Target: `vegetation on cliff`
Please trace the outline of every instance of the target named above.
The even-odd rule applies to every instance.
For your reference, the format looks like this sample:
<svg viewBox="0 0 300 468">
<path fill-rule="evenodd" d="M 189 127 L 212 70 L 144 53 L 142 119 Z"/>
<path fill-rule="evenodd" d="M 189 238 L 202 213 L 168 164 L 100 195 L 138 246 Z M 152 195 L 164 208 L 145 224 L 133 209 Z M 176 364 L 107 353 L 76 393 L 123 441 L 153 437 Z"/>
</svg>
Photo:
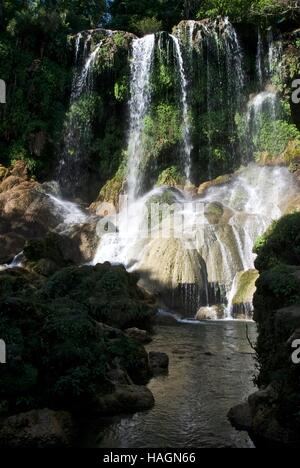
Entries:
<svg viewBox="0 0 300 468">
<path fill-rule="evenodd" d="M 0 336 L 7 344 L 7 364 L 1 371 L 1 384 L 0 388 L 1 414 L 14 413 L 43 407 L 70 410 L 76 413 L 79 409 L 90 407 L 97 396 L 113 392 L 113 387 L 108 374 L 113 369 L 122 369 L 137 383 L 145 382 L 149 376 L 148 359 L 145 349 L 134 340 L 127 337 L 121 330 L 135 326 L 145 328 L 151 327 L 151 319 L 154 313 L 153 301 L 137 287 L 138 277 L 127 273 L 123 267 L 113 267 L 109 264 L 79 267 L 73 265 L 62 267 L 61 262 L 62 257 L 59 247 L 59 238 L 53 234 L 44 240 L 31 242 L 25 248 L 27 270 L 21 269 L 2 271 L 0 275 Z M 52 262 L 52 272 L 47 276 L 36 273 L 38 265 Z"/>
<path fill-rule="evenodd" d="M 265 435 L 260 431 L 263 426 L 259 426 L 259 422 L 269 429 L 273 423 L 273 443 L 277 442 L 287 446 L 300 438 L 300 412 L 299 381 L 300 373 L 299 365 L 292 363 L 292 343 L 300 329 L 300 216 L 298 212 L 284 217 L 274 224 L 263 237 L 258 240 L 255 251 L 258 255 L 255 265 L 261 274 L 257 282 L 257 291 L 254 297 L 255 314 L 254 318 L 258 325 L 257 359 L 259 368 L 257 383 L 260 389 L 273 388 L 273 397 L 269 393 L 265 400 L 265 405 L 270 409 L 262 411 L 263 418 L 257 417 L 257 431 L 262 439 Z M 259 410 L 259 400 L 252 410 L 255 423 L 255 415 Z M 274 421 L 284 430 L 280 432 L 276 428 Z M 270 430 L 266 431 L 265 436 L 272 439 Z"/>
</svg>

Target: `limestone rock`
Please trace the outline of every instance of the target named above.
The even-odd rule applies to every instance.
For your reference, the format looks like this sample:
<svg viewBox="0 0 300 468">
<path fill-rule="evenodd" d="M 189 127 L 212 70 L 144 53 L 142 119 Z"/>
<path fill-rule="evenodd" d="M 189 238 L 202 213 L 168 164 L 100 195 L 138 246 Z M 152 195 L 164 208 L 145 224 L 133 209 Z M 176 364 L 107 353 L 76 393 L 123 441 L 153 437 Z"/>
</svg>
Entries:
<svg viewBox="0 0 300 468">
<path fill-rule="evenodd" d="M 219 320 L 224 318 L 224 310 L 222 306 L 214 306 L 210 307 L 201 307 L 197 313 L 195 319 L 200 321 L 213 320 Z"/>
<path fill-rule="evenodd" d="M 187 312 L 195 314 L 196 310 L 188 309 L 193 307 L 192 301 L 186 302 L 185 290 L 193 290 L 202 296 L 205 301 L 207 276 L 205 263 L 199 254 L 195 249 L 190 249 L 181 239 L 171 238 L 166 239 L 155 239 L 148 244 L 144 252 L 143 259 L 139 265 L 138 270 L 141 276 L 141 285 L 145 287 L 160 298 L 164 304 L 172 310 L 177 310 L 182 313 Z"/>
</svg>

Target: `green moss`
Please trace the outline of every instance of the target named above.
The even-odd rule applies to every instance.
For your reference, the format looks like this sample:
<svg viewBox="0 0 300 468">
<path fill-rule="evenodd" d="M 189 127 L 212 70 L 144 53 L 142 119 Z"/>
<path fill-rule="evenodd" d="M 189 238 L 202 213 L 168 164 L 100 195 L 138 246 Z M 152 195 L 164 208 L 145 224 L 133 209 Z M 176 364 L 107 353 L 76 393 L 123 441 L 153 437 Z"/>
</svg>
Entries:
<svg viewBox="0 0 300 468">
<path fill-rule="evenodd" d="M 159 186 L 163 186 L 165 185 L 171 187 L 183 187 L 185 184 L 185 178 L 179 168 L 175 166 L 171 166 L 163 171 L 159 176 L 156 185 Z"/>
<path fill-rule="evenodd" d="M 127 273 L 125 269 L 104 264 L 93 267 L 67 267 L 46 278 L 20 270 L 0 273 L 0 335 L 7 345 L 8 362 L 1 372 L 0 399 L 7 402 L 4 410 L 14 413 L 42 407 L 61 408 L 73 411 L 90 406 L 97 395 L 111 390 L 111 386 L 106 378 L 107 371 L 117 366 L 128 371 L 133 380 L 138 372 L 145 377 L 148 367 L 147 355 L 144 348 L 122 334 L 120 330 L 104 327 L 99 322 L 122 328 L 133 326 L 149 329 L 153 310 L 151 302 L 137 287 L 138 277 Z M 26 250 L 29 257 L 36 260 L 49 254 L 50 240 L 46 249 L 44 241 L 39 241 Z M 51 257 L 61 256 L 51 251 Z"/>
<path fill-rule="evenodd" d="M 283 217 L 278 221 L 273 223 L 266 233 L 257 240 L 254 249 L 254 251 L 258 256 L 255 263 L 256 268 L 260 271 L 267 270 L 282 263 L 292 265 L 300 265 L 300 213 L 294 213 Z"/>
<path fill-rule="evenodd" d="M 98 199 L 100 201 L 111 203 L 118 207 L 119 202 L 119 197 L 124 187 L 126 173 L 125 164 L 123 163 L 118 170 L 115 176 L 104 185 L 100 192 Z"/>
<path fill-rule="evenodd" d="M 262 126 L 258 137 L 257 146 L 258 151 L 255 155 L 257 162 L 264 163 L 273 159 L 280 158 L 287 164 L 291 163 L 300 156 L 300 133 L 296 126 L 296 125 L 288 123 L 287 121 L 280 120 L 272 122 L 265 120 Z"/>
<path fill-rule="evenodd" d="M 242 273 L 238 274 L 238 284 L 237 291 L 232 301 L 234 305 L 251 303 L 255 292 L 256 288 L 255 284 L 257 280 L 259 275 L 256 270 L 250 270 Z"/>
</svg>

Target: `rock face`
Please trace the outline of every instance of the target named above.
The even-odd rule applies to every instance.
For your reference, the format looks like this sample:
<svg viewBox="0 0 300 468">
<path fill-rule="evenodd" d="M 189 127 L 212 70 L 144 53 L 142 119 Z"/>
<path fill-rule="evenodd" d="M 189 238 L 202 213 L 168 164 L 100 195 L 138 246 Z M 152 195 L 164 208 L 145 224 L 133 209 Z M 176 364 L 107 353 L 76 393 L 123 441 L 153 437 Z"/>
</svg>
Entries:
<svg viewBox="0 0 300 468">
<path fill-rule="evenodd" d="M 165 305 L 176 311 L 191 313 L 195 313 L 193 301 L 193 297 L 202 296 L 205 304 L 206 302 L 206 296 L 207 276 L 205 264 L 198 252 L 194 249 L 189 249 L 181 239 L 170 238 L 168 239 L 154 239 L 146 248 L 142 261 L 139 265 L 138 271 L 141 275 L 141 284 L 154 293 L 162 300 Z"/>
<path fill-rule="evenodd" d="M 0 180 L 0 264 L 8 263 L 22 250 L 29 239 L 38 239 L 44 237 L 50 232 L 56 230 L 63 231 L 62 241 L 64 240 L 64 257 L 75 263 L 90 262 L 93 257 L 99 240 L 96 233 L 96 221 L 87 223 L 64 226 L 64 212 L 46 192 L 44 187 L 34 180 L 30 180 L 25 163 L 17 161 L 13 167 L 2 171 L 4 176 Z"/>
<path fill-rule="evenodd" d="M 256 290 L 256 282 L 260 274 L 255 270 L 250 270 L 246 271 L 237 273 L 236 277 L 234 281 L 233 290 L 233 297 L 230 304 L 231 308 L 231 313 L 234 318 L 252 318 L 253 308 L 252 304 L 254 295 Z"/>
<path fill-rule="evenodd" d="M 5 419 L 0 429 L 0 446 L 6 448 L 49 448 L 70 447 L 74 442 L 76 435 L 76 426 L 70 414 L 62 411 L 54 411 L 47 409 L 41 410 L 34 410 L 26 413 L 22 413 Z"/>
<path fill-rule="evenodd" d="M 14 167 L 7 171 L 5 176 L 0 184 L 0 240 L 1 244 L 0 263 L 4 263 L 10 260 L 18 253 L 22 250 L 27 239 L 40 237 L 46 234 L 50 229 L 54 229 L 63 220 L 52 213 L 52 204 L 47 195 L 40 190 L 40 185 L 35 181 L 29 179 L 26 167 L 23 162 L 18 161 Z"/>
<path fill-rule="evenodd" d="M 248 431 L 257 446 L 295 448 L 300 446 L 300 419 L 299 415 L 300 401 L 300 366 L 293 362 L 292 356 L 295 350 L 292 343 L 299 337 L 300 321 L 300 259 L 299 255 L 300 239 L 300 213 L 294 213 L 284 217 L 276 223 L 257 241 L 256 248 L 257 258 L 255 263 L 260 275 L 256 283 L 257 290 L 254 296 L 254 319 L 258 323 L 259 333 L 256 349 L 260 371 L 256 381 L 259 391 L 249 397 L 247 402 L 241 406 L 233 408 L 229 414 L 229 418 L 236 427 Z"/>
</svg>

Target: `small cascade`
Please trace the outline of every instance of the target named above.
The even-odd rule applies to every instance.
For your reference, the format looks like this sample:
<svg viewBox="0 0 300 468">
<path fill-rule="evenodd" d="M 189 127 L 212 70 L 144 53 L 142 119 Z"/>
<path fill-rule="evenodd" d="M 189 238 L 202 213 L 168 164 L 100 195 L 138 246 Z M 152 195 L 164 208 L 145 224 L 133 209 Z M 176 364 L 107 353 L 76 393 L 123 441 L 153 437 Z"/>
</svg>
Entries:
<svg viewBox="0 0 300 468">
<path fill-rule="evenodd" d="M 0 272 L 8 269 L 19 268 L 23 267 L 24 257 L 23 251 L 21 252 L 15 256 L 11 262 L 11 263 L 3 265 L 0 265 Z"/>
<path fill-rule="evenodd" d="M 133 54 L 131 64 L 131 97 L 129 106 L 130 108 L 130 125 L 128 149 L 128 193 L 130 201 L 135 200 L 140 194 L 142 189 L 141 184 L 143 180 L 143 174 L 142 174 L 144 158 L 143 143 L 142 137 L 144 125 L 144 120 L 148 112 L 151 99 L 150 79 L 154 53 L 155 35 L 148 35 L 141 39 L 137 39 L 133 41 Z"/>
<path fill-rule="evenodd" d="M 261 89 L 263 88 L 264 78 L 264 67 L 265 69 L 264 60 L 264 53 L 263 42 L 260 28 L 258 28 L 257 50 L 256 57 L 256 69 L 258 82 L 260 86 L 260 90 Z"/>
<path fill-rule="evenodd" d="M 173 35 L 170 35 L 174 43 L 174 47 L 178 66 L 178 70 L 180 75 L 181 91 L 181 99 L 183 119 L 183 148 L 184 152 L 183 157 L 184 168 L 185 174 L 187 181 L 190 181 L 191 175 L 191 155 L 193 147 L 191 141 L 191 130 L 189 110 L 188 101 L 187 91 L 188 87 L 188 82 L 186 76 L 184 65 L 183 58 L 180 45 L 178 38 Z"/>
<path fill-rule="evenodd" d="M 64 226 L 72 225 L 83 224 L 88 221 L 88 216 L 80 209 L 78 205 L 72 202 L 64 200 L 57 196 L 48 193 L 47 195 L 53 203 L 54 206 L 58 213 L 62 217 Z"/>
<path fill-rule="evenodd" d="M 237 113 L 241 113 L 246 100 L 244 94 L 246 81 L 244 69 L 244 54 L 235 29 L 228 19 L 219 18 L 214 21 L 187 21 L 180 23 L 178 27 L 174 29 L 174 36 L 178 37 L 184 64 L 185 79 L 189 86 L 197 86 L 197 91 L 192 100 L 187 91 L 188 108 L 187 117 L 191 116 L 188 131 L 193 157 L 198 152 L 198 160 L 207 160 L 207 177 L 210 179 L 214 178 L 219 170 L 216 155 L 222 158 L 235 159 L 240 157 L 239 145 L 235 118 Z M 197 127 L 197 119 L 193 119 L 194 115 L 199 116 L 199 108 L 201 116 L 201 127 L 195 135 L 192 131 L 191 120 Z M 216 121 L 222 127 L 221 132 L 216 130 Z M 224 115 L 220 116 L 222 109 Z"/>
<path fill-rule="evenodd" d="M 224 39 L 226 52 L 227 70 L 228 79 L 231 84 L 230 92 L 232 93 L 232 96 L 236 96 L 237 101 L 237 105 L 241 105 L 243 96 L 243 92 L 245 85 L 246 80 L 244 71 L 243 62 L 243 51 L 241 46 L 235 29 L 231 23 L 230 23 L 228 18 L 225 18 L 224 23 Z"/>
<path fill-rule="evenodd" d="M 277 73 L 279 69 L 280 71 L 280 67 L 282 59 L 282 41 L 280 40 L 275 41 L 274 38 L 272 30 L 270 29 L 268 33 L 268 38 L 267 36 L 268 44 L 268 69 L 269 77 L 272 78 L 276 72 Z"/>
<path fill-rule="evenodd" d="M 263 91 L 258 94 L 252 99 L 248 102 L 247 119 L 247 124 L 249 131 L 249 135 L 251 135 L 251 143 L 254 147 L 256 149 L 260 132 L 265 122 L 269 122 L 271 124 L 270 131 L 272 131 L 272 123 L 273 125 L 278 117 L 279 119 L 279 107 L 278 98 L 276 92 L 272 91 Z M 273 137 L 276 137 L 275 133 Z"/>
</svg>

